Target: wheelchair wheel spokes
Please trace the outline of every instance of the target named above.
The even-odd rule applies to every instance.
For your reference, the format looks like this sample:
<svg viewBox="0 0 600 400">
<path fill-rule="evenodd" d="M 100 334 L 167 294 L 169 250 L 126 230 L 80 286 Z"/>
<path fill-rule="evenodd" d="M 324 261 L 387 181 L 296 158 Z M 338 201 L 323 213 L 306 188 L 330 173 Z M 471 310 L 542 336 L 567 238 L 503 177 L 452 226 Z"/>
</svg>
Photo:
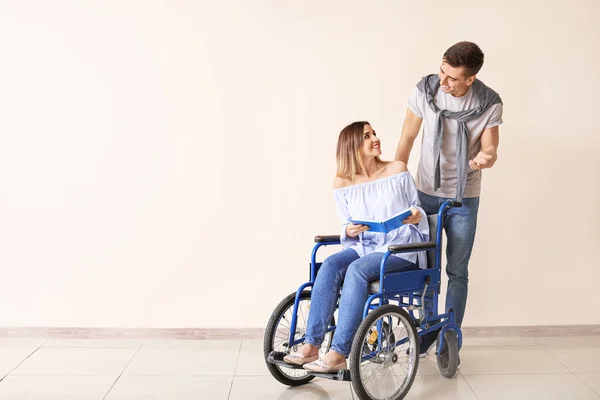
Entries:
<svg viewBox="0 0 600 400">
<path fill-rule="evenodd" d="M 290 307 L 287 309 L 281 317 L 276 327 L 276 330 L 272 345 L 274 351 L 278 351 L 287 352 L 289 345 L 289 339 L 293 313 L 293 302 Z M 304 312 L 304 309 L 308 308 L 308 301 L 303 299 L 299 302 L 298 319 L 297 317 L 296 330 L 294 340 L 298 340 L 304 337 L 306 330 L 307 318 L 303 316 L 308 314 Z M 294 345 L 291 350 L 296 350 L 299 345 Z"/>
<path fill-rule="evenodd" d="M 265 332 L 264 345 L 265 360 L 272 351 L 276 352 L 289 353 L 297 350 L 301 346 L 301 342 L 290 345 L 289 340 L 290 332 L 294 310 L 295 292 L 282 300 L 273 313 L 270 319 Z M 308 374 L 307 370 L 295 368 L 287 368 L 279 364 L 274 364 L 267 362 L 267 367 L 273 376 L 279 381 L 287 385 L 294 386 L 300 385 L 308 382 L 315 377 Z M 294 342 L 302 341 L 306 334 L 310 302 L 310 292 L 302 292 L 298 308 L 294 338 Z M 320 351 L 322 352 L 327 351 L 330 345 L 332 333 L 327 333 Z"/>
<path fill-rule="evenodd" d="M 292 321 L 294 307 L 292 302 L 291 305 L 282 316 L 277 327 L 277 332 L 272 343 L 272 349 L 275 351 L 286 352 L 297 351 L 301 344 L 292 345 L 290 349 L 289 338 Z M 296 341 L 304 338 L 308 321 L 308 306 L 310 299 L 303 299 L 299 302 L 298 309 L 298 313 L 296 321 L 296 328 L 294 337 L 294 341 Z M 306 370 L 288 368 L 277 366 L 285 375 L 292 379 L 303 379 L 308 376 Z"/>
<path fill-rule="evenodd" d="M 410 388 L 414 380 L 418 366 L 418 336 L 410 318 L 406 312 L 397 306 L 385 305 L 370 313 L 360 326 L 354 340 L 352 348 L 351 364 L 352 384 L 360 399 L 378 400 L 397 399 L 403 398 Z"/>
<path fill-rule="evenodd" d="M 383 329 L 379 328 L 383 335 L 381 341 L 377 340 L 373 345 L 375 351 L 364 355 L 363 349 L 363 356 L 366 356 L 361 364 L 361 379 L 366 390 L 372 397 L 384 399 L 393 398 L 393 394 L 402 389 L 405 384 L 406 380 L 410 375 L 411 363 L 411 357 L 409 349 L 410 340 L 396 346 L 395 337 L 402 338 L 407 338 L 408 333 L 406 327 L 401 323 L 397 326 L 392 322 L 394 328 L 390 328 L 388 324 L 383 324 Z M 373 332 L 377 333 L 377 326 L 372 327 Z M 370 342 L 368 337 L 366 343 Z"/>
</svg>

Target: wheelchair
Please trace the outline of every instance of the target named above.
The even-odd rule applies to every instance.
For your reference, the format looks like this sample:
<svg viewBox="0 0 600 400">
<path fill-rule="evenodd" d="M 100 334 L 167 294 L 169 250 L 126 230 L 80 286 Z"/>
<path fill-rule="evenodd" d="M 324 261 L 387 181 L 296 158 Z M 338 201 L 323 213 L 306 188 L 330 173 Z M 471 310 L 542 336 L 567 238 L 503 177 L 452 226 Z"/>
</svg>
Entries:
<svg viewBox="0 0 600 400">
<path fill-rule="evenodd" d="M 314 373 L 297 366 L 286 363 L 283 358 L 297 349 L 304 341 L 310 308 L 311 291 L 321 263 L 316 262 L 317 250 L 324 246 L 340 244 L 340 236 L 316 236 L 310 266 L 310 281 L 301 285 L 298 290 L 282 300 L 272 313 L 265 332 L 263 350 L 268 369 L 274 378 L 285 385 L 296 386 L 305 384 L 317 377 L 340 381 L 351 381 L 355 392 L 361 400 L 401 399 L 406 396 L 415 379 L 419 363 L 420 345 L 419 337 L 439 329 L 436 348 L 436 357 L 439 370 L 444 377 L 451 378 L 456 374 L 459 362 L 458 353 L 462 343 L 462 332 L 455 322 L 453 309 L 443 314 L 438 314 L 438 297 L 440 292 L 442 236 L 443 219 L 447 208 L 463 206 L 460 202 L 449 200 L 441 205 L 437 214 L 428 216 L 431 237 L 435 234 L 435 241 L 390 246 L 382 259 L 380 269 L 380 280 L 369 283 L 369 295 L 364 307 L 362 322 L 354 336 L 348 361 L 348 369 L 331 374 Z M 385 262 L 392 254 L 416 252 L 426 251 L 428 268 L 412 271 L 385 273 Z M 329 350 L 335 327 L 335 312 L 320 350 L 320 357 Z"/>
</svg>

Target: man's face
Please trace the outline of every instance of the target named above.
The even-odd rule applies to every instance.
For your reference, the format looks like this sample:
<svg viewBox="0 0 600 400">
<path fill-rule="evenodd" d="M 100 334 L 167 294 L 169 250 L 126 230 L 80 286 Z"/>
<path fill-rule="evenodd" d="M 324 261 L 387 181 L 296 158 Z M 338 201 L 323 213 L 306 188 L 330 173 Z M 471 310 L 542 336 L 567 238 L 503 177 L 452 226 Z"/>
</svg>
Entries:
<svg viewBox="0 0 600 400">
<path fill-rule="evenodd" d="M 459 97 L 467 93 L 475 79 L 475 75 L 469 77 L 465 77 L 466 71 L 464 67 L 453 67 L 444 61 L 443 61 L 440 67 L 439 75 L 441 88 L 444 93 L 451 94 L 452 96 Z"/>
</svg>

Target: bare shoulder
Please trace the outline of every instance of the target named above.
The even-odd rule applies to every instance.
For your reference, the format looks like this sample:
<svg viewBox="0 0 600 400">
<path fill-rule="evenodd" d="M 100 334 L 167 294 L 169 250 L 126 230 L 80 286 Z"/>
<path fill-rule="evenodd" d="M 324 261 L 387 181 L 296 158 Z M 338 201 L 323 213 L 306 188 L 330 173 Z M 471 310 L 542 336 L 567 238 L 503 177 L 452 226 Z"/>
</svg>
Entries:
<svg viewBox="0 0 600 400">
<path fill-rule="evenodd" d="M 351 185 L 352 183 L 349 179 L 336 176 L 334 179 L 334 184 L 333 182 L 334 189 L 337 189 L 345 187 Z"/>
<path fill-rule="evenodd" d="M 393 161 L 386 165 L 386 175 L 392 175 L 400 173 L 405 172 L 408 170 L 406 163 L 402 161 Z"/>
</svg>

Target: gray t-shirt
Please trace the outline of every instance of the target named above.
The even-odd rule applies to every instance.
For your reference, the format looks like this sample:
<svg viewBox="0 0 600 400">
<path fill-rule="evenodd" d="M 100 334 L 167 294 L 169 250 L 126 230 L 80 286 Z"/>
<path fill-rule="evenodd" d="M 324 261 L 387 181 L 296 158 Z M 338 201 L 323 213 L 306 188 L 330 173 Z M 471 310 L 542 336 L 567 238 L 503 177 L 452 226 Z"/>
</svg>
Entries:
<svg viewBox="0 0 600 400">
<path fill-rule="evenodd" d="M 458 130 L 458 121 L 451 119 L 443 118 L 443 131 L 442 148 L 440 156 L 441 186 L 437 191 L 432 190 L 434 186 L 433 135 L 436 119 L 436 114 L 428 105 L 424 94 L 415 88 L 408 102 L 409 109 L 417 116 L 423 120 L 423 131 L 421 155 L 416 179 L 417 189 L 431 196 L 450 198 L 456 198 L 457 177 L 456 166 L 457 161 L 456 152 L 456 137 Z M 502 121 L 503 106 L 499 103 L 492 106 L 480 116 L 467 122 L 467 126 L 469 134 L 468 153 L 468 159 L 472 160 L 479 152 L 481 148 L 481 135 L 485 129 L 500 125 Z M 468 110 L 477 107 L 479 102 L 471 90 L 461 97 L 456 97 L 445 93 L 439 88 L 435 96 L 435 103 L 439 109 L 455 112 Z M 464 198 L 479 197 L 481 184 L 481 170 L 474 171 L 469 168 Z"/>
</svg>

